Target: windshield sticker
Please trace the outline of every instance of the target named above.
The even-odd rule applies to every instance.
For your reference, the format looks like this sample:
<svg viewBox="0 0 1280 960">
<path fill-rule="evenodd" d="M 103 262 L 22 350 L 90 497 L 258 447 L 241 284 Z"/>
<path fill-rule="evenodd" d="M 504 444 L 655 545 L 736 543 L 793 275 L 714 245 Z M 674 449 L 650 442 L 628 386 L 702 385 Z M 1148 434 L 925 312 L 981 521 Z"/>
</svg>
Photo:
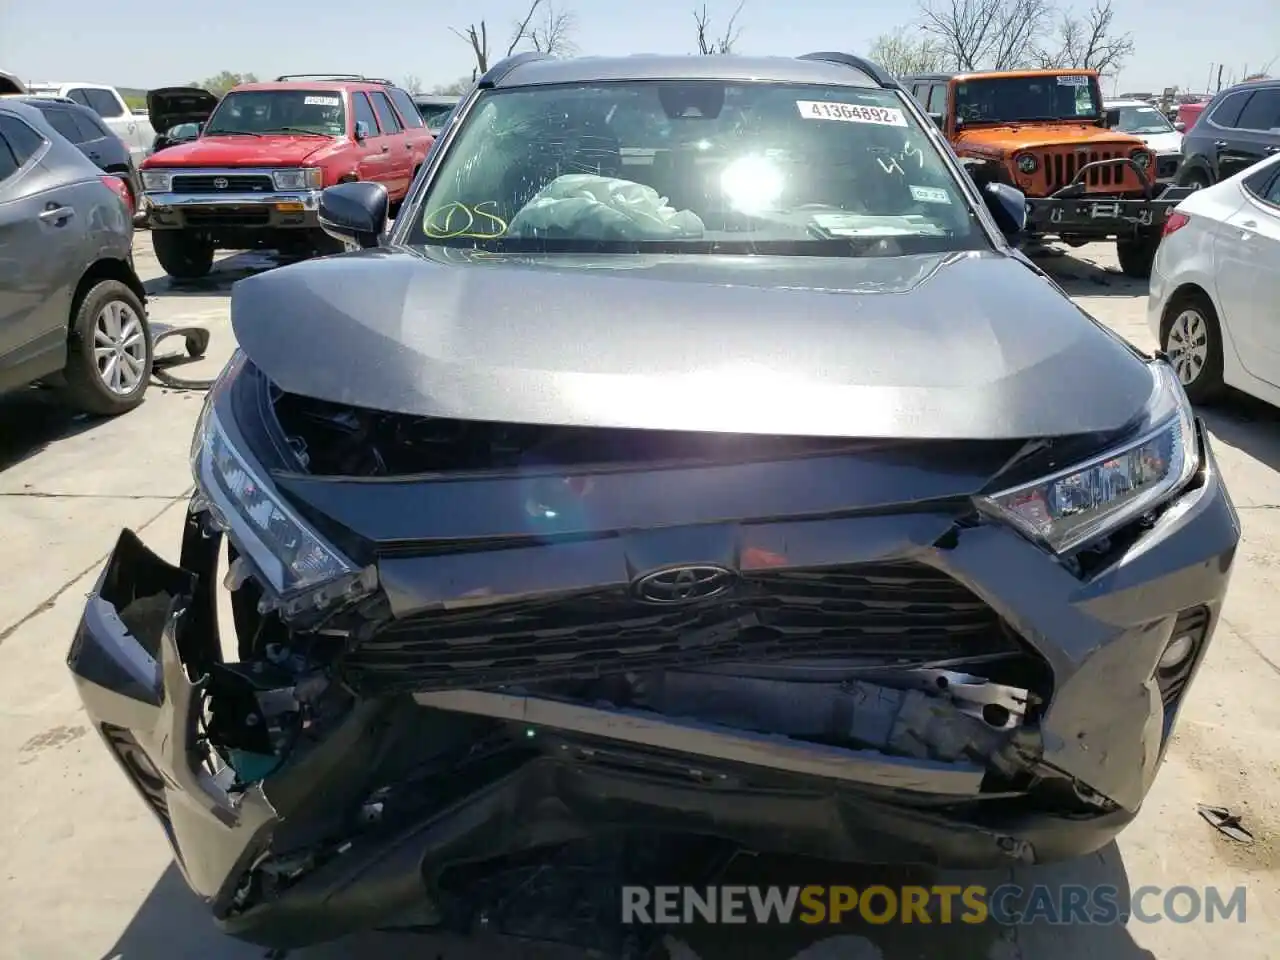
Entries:
<svg viewBox="0 0 1280 960">
<path fill-rule="evenodd" d="M 427 213 L 423 221 L 423 230 L 428 239 L 439 240 L 459 238 L 491 240 L 506 236 L 509 224 L 495 213 L 486 211 L 482 208 L 491 206 L 496 210 L 498 201 L 485 201 L 470 207 L 460 202 L 452 202 Z"/>
<path fill-rule="evenodd" d="M 797 108 L 804 119 L 833 120 L 845 122 L 864 123 L 905 127 L 907 123 L 901 109 L 881 107 L 850 103 L 822 101 L 796 101 Z"/>
<path fill-rule="evenodd" d="M 1088 86 L 1088 77 L 1084 75 L 1061 75 L 1056 77 L 1058 85 L 1067 86 L 1080 86 L 1078 87 Z"/>
<path fill-rule="evenodd" d="M 334 107 L 341 106 L 341 98 L 337 96 L 313 96 L 304 97 L 304 105 L 311 106 L 321 106 Z"/>
<path fill-rule="evenodd" d="M 951 204 L 951 198 L 945 189 L 934 187 L 910 185 L 910 193 L 918 203 Z"/>
</svg>

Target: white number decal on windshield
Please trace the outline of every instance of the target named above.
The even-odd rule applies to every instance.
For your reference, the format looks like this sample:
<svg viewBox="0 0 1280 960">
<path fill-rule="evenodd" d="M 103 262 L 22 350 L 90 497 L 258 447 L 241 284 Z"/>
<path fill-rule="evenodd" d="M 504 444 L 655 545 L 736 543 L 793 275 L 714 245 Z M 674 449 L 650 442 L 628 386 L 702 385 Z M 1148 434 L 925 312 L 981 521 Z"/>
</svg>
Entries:
<svg viewBox="0 0 1280 960">
<path fill-rule="evenodd" d="M 907 123 L 901 109 L 881 107 L 850 103 L 823 101 L 797 101 L 796 104 L 802 117 L 806 119 L 833 120 L 845 122 L 864 123 L 906 127 Z"/>
</svg>

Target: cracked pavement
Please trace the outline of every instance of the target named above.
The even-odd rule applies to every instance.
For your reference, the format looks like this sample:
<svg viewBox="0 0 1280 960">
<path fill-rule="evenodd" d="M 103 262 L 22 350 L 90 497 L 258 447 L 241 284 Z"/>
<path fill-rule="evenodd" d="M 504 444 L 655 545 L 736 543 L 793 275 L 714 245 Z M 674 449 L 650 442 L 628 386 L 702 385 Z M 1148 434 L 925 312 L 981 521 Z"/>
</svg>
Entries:
<svg viewBox="0 0 1280 960">
<path fill-rule="evenodd" d="M 0 864 L 0 959 L 249 960 L 264 952 L 221 937 L 174 869 L 161 831 L 86 725 L 63 661 L 86 595 L 122 526 L 131 526 L 159 553 L 176 560 L 181 516 L 191 486 L 186 451 L 203 395 L 153 387 L 143 407 L 113 422 L 91 422 L 68 414 L 36 395 L 0 399 L 0 764 Z M 1192 690 L 1168 759 L 1140 816 L 1117 842 L 1093 856 L 1049 867 L 937 875 L 873 867 L 835 867 L 761 859 L 744 864 L 739 882 L 873 884 L 930 883 L 1111 884 L 1126 892 L 1145 885 L 1247 887 L 1247 922 L 1098 926 L 860 926 L 745 931 L 734 927 L 681 930 L 659 951 L 675 960 L 904 960 L 945 955 L 954 960 L 1072 960 L 1083 955 L 1113 960 L 1197 960 L 1216 951 L 1244 960 L 1274 956 L 1280 939 L 1280 699 L 1280 428 L 1280 412 L 1241 398 L 1205 413 L 1218 459 L 1243 520 L 1241 552 L 1221 628 Z M 212 377 L 233 350 L 226 298 L 232 281 L 270 263 L 250 254 L 223 259 L 209 281 L 177 290 L 164 279 L 151 253 L 148 234 L 137 234 L 138 269 L 150 291 L 153 324 L 204 324 L 212 334 L 208 360 L 181 369 L 182 377 Z M 1119 276 L 1110 247 L 1092 245 L 1041 261 L 1080 305 L 1144 349 L 1154 345 L 1145 324 L 1146 286 Z M 587 956 L 578 950 L 425 935 L 376 934 L 296 954 L 299 960 L 377 960 L 417 955 L 445 960 Z M 1196 815 L 1197 802 L 1231 807 L 1257 839 L 1251 846 L 1231 844 Z"/>
</svg>

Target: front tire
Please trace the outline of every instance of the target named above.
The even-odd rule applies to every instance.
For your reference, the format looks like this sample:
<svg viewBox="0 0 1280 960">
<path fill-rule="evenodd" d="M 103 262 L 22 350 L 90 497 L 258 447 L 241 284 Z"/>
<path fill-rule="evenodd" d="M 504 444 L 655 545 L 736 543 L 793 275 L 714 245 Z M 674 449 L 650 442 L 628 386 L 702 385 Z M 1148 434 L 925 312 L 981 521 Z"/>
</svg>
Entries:
<svg viewBox="0 0 1280 960">
<path fill-rule="evenodd" d="M 64 373 L 64 397 L 69 404 L 85 412 L 100 416 L 118 416 L 141 404 L 151 376 L 153 359 L 152 342 L 143 304 L 135 292 L 121 281 L 103 280 L 91 287 L 80 301 L 71 320 L 67 363 Z"/>
<path fill-rule="evenodd" d="M 161 266 L 170 277 L 179 280 L 193 280 L 205 277 L 211 271 L 214 255 L 214 247 L 212 243 L 186 231 L 178 230 L 158 230 L 153 229 L 151 233 L 154 252 Z"/>
<path fill-rule="evenodd" d="M 1206 171 L 1199 167 L 1192 167 L 1183 170 L 1178 174 L 1177 181 L 1178 186 L 1190 187 L 1196 190 L 1207 188 L 1212 185 L 1211 177 Z"/>
<path fill-rule="evenodd" d="M 1139 279 L 1146 279 L 1150 277 L 1155 257 L 1162 235 L 1154 232 L 1132 238 L 1120 239 L 1116 240 L 1116 250 L 1121 270 L 1126 276 Z"/>
<path fill-rule="evenodd" d="M 1161 328 L 1160 344 L 1192 403 L 1207 403 L 1221 396 L 1225 390 L 1223 375 L 1223 344 L 1220 324 L 1211 302 L 1202 292 L 1195 291 L 1178 295 L 1166 307 Z"/>
</svg>

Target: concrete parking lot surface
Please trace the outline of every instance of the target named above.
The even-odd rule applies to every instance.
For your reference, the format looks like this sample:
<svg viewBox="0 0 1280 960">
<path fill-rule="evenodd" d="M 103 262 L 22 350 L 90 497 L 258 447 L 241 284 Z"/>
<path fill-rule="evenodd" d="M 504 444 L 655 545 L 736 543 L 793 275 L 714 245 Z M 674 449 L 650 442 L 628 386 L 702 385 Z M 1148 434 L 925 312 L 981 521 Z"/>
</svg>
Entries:
<svg viewBox="0 0 1280 960">
<path fill-rule="evenodd" d="M 0 400 L 0 766 L 0 958 L 218 960 L 260 957 L 263 951 L 221 937 L 172 866 L 161 831 L 86 724 L 63 661 L 85 597 L 121 526 L 133 527 L 157 551 L 176 561 L 181 516 L 191 485 L 186 451 L 202 395 L 153 388 L 141 409 L 111 422 L 91 422 L 71 416 L 34 394 Z M 1216 952 L 1236 960 L 1280 956 L 1280 504 L 1280 413 L 1239 398 L 1206 413 L 1218 458 L 1242 517 L 1243 543 L 1223 621 L 1188 703 L 1167 761 L 1140 816 L 1114 846 L 1069 864 L 978 874 L 950 874 L 922 882 L 1113 885 L 1124 899 L 1144 886 L 1246 889 L 1246 919 L 1102 926 L 847 926 L 822 932 L 726 927 L 680 931 L 667 952 L 680 960 L 729 956 L 767 960 L 846 958 L 1077 958 L 1199 960 Z M 151 317 L 159 324 L 200 324 L 212 331 L 209 359 L 181 374 L 212 377 L 233 349 L 226 302 L 232 281 L 270 264 L 261 257 L 238 255 L 222 261 L 208 282 L 177 289 L 162 277 L 144 231 L 136 240 L 138 267 L 151 295 Z M 1083 308 L 1135 343 L 1149 349 L 1144 285 L 1119 276 L 1109 249 L 1098 244 L 1042 261 Z M 417 934 L 376 934 L 297 954 L 305 960 L 350 958 L 583 956 L 575 952 L 497 941 L 468 941 Z M 748 883 L 922 883 L 920 871 L 848 870 L 762 862 L 745 868 Z M 1246 845 L 1224 838 L 1196 814 L 1198 802 L 1225 806 L 1240 814 L 1256 841 Z"/>
</svg>

